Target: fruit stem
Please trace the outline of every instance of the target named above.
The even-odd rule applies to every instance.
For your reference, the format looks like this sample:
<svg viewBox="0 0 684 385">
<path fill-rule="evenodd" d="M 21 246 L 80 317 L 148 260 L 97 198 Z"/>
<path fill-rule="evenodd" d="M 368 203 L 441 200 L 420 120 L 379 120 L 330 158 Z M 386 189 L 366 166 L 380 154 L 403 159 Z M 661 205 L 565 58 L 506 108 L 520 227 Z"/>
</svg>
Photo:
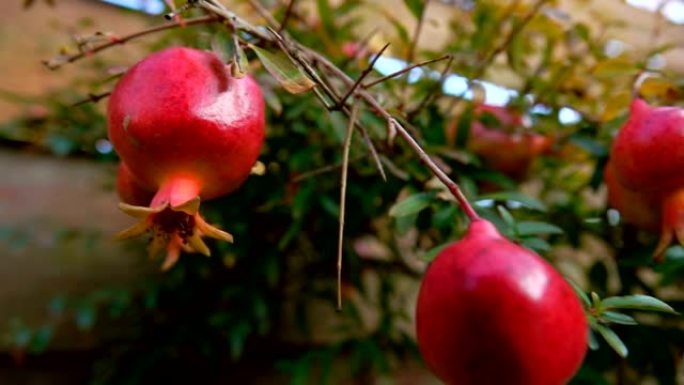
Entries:
<svg viewBox="0 0 684 385">
<path fill-rule="evenodd" d="M 401 124 L 393 118 L 390 118 L 390 123 L 397 131 L 419 157 L 422 163 L 426 165 L 431 171 L 449 190 L 456 199 L 459 205 L 472 223 L 480 218 L 461 190 L 457 183 L 450 179 L 448 175 L 439 167 Z"/>
<path fill-rule="evenodd" d="M 162 183 L 160 188 L 154 197 L 150 205 L 153 208 L 160 206 L 170 205 L 173 208 L 180 207 L 189 202 L 199 197 L 200 185 L 194 178 L 174 176 Z"/>
</svg>

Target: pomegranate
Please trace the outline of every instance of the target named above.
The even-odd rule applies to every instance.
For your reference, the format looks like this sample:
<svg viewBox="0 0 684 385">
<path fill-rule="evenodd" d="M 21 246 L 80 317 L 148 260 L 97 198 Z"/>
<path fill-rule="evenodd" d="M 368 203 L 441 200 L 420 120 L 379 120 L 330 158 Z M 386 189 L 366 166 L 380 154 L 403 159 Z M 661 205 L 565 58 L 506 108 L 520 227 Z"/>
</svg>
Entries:
<svg viewBox="0 0 684 385">
<path fill-rule="evenodd" d="M 154 196 L 154 192 L 147 191 L 141 187 L 139 183 L 135 179 L 125 163 L 121 162 L 119 165 L 117 175 L 117 192 L 122 202 L 132 205 L 141 206 L 145 206 L 149 204 Z"/>
<path fill-rule="evenodd" d="M 109 137 L 119 155 L 141 188 L 155 193 L 148 207 L 136 206 L 124 203 L 120 205 L 123 211 L 141 219 L 140 223 L 120 233 L 119 238 L 135 237 L 150 230 L 154 233 L 150 248 L 151 255 L 166 250 L 163 269 L 170 268 L 177 260 L 181 250 L 194 251 L 209 255 L 210 251 L 201 238 L 207 236 L 232 242 L 231 235 L 208 224 L 199 214 L 200 199 L 212 199 L 232 192 L 244 182 L 257 158 L 264 138 L 265 108 L 262 93 L 256 82 L 249 76 L 239 79 L 232 77 L 228 68 L 214 54 L 187 48 L 170 48 L 150 55 L 130 69 L 117 84 L 110 97 L 108 108 Z"/>
<path fill-rule="evenodd" d="M 548 152 L 554 143 L 550 137 L 530 132 L 517 132 L 523 125 L 523 119 L 521 115 L 507 107 L 501 107 L 486 105 L 478 105 L 475 110 L 475 114 L 467 146 L 471 151 L 483 159 L 485 166 L 503 173 L 516 180 L 522 180 L 526 176 L 531 164 L 538 156 Z M 497 126 L 489 127 L 484 121 L 486 114 L 498 121 Z M 457 122 L 453 122 L 448 129 L 448 135 L 455 138 Z"/>
<path fill-rule="evenodd" d="M 676 236 L 679 243 L 684 243 L 684 171 L 684 110 L 676 107 L 651 107 L 644 101 L 637 98 L 631 103 L 629 119 L 620 130 L 611 150 L 611 161 L 616 180 L 625 188 L 649 195 L 652 199 L 660 202 L 661 229 L 661 237 L 654 254 L 660 258 Z"/>
<path fill-rule="evenodd" d="M 427 270 L 420 289 L 416 313 L 417 338 L 420 350 L 428 366 L 437 376 L 450 385 L 562 385 L 569 381 L 581 364 L 587 348 L 588 325 L 582 305 L 570 285 L 544 260 L 532 252 L 505 239 L 490 222 L 476 218 L 471 224 L 464 238 L 444 249 Z"/>
<path fill-rule="evenodd" d="M 632 224 L 641 229 L 649 231 L 656 232 L 660 228 L 661 218 L 659 207 L 660 203 L 657 194 L 649 194 L 630 190 L 621 185 L 614 175 L 612 164 L 609 161 L 604 170 L 604 180 L 608 189 L 608 202 L 609 206 L 619 211 L 623 222 Z"/>
</svg>

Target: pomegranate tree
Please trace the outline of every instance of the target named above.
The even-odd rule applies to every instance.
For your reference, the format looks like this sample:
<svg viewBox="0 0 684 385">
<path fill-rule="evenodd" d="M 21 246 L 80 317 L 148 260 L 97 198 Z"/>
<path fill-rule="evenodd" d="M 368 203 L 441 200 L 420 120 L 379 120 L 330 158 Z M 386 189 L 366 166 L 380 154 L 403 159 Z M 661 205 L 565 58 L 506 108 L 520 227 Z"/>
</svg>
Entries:
<svg viewBox="0 0 684 385">
<path fill-rule="evenodd" d="M 231 76 L 230 71 L 214 54 L 189 48 L 170 48 L 150 55 L 130 69 L 117 84 L 110 97 L 108 109 L 108 132 L 115 149 L 130 172 L 131 179 L 143 190 L 155 192 L 147 207 L 121 203 L 122 211 L 141 219 L 140 223 L 120 233 L 120 238 L 129 238 L 151 231 L 153 235 L 149 250 L 152 255 L 165 250 L 164 269 L 170 268 L 177 260 L 181 250 L 198 252 L 209 255 L 210 250 L 200 237 L 207 236 L 232 242 L 230 234 L 208 224 L 199 213 L 200 199 L 211 199 L 225 195 L 237 189 L 246 179 L 259 154 L 264 136 L 264 101 L 260 88 L 249 75 L 239 79 Z"/>
<path fill-rule="evenodd" d="M 650 201 L 650 210 L 654 212 L 659 211 L 661 220 L 660 227 L 661 237 L 655 251 L 655 256 L 661 256 L 676 236 L 680 243 L 684 243 L 684 171 L 684 110 L 674 107 L 651 107 L 644 101 L 637 98 L 631 103 L 629 119 L 620 130 L 611 150 L 611 161 L 616 180 L 627 189 L 647 195 Z"/>
<path fill-rule="evenodd" d="M 553 142 L 550 137 L 527 131 L 520 131 L 524 127 L 522 114 L 507 107 L 502 107 L 487 105 L 478 105 L 475 109 L 467 146 L 471 151 L 481 157 L 487 167 L 505 174 L 514 179 L 521 180 L 526 176 L 533 161 L 539 156 L 547 152 L 551 149 Z M 456 136 L 456 123 L 454 121 L 448 131 L 451 136 Z"/>
<path fill-rule="evenodd" d="M 579 367 L 587 349 L 588 326 L 583 308 L 574 291 L 561 275 L 536 254 L 505 239 L 490 222 L 477 218 L 471 224 L 463 239 L 445 248 L 436 258 L 429 268 L 421 284 L 416 313 L 417 335 L 420 350 L 426 362 L 434 373 L 449 385 L 562 385 L 567 383 Z"/>
</svg>

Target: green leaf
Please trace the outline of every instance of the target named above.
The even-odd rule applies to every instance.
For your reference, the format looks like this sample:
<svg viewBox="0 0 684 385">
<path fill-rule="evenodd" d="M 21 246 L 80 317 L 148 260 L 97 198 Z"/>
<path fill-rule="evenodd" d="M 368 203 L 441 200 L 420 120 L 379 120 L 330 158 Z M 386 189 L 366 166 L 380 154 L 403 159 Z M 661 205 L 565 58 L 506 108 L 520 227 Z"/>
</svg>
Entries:
<svg viewBox="0 0 684 385">
<path fill-rule="evenodd" d="M 91 330 L 95 324 L 96 320 L 96 310 L 93 305 L 86 304 L 78 309 L 76 312 L 76 324 L 80 330 Z"/>
<path fill-rule="evenodd" d="M 592 330 L 589 330 L 588 337 L 588 345 L 591 350 L 598 350 L 599 348 L 600 347 L 598 342 L 596 336 Z"/>
<path fill-rule="evenodd" d="M 596 77 L 605 79 L 623 76 L 632 76 L 638 73 L 639 69 L 632 60 L 626 57 L 617 57 L 604 60 L 596 65 L 593 72 Z"/>
<path fill-rule="evenodd" d="M 273 53 L 250 44 L 250 47 L 256 54 L 269 73 L 289 92 L 295 94 L 302 93 L 311 90 L 316 84 L 304 74 L 300 68 L 293 64 L 285 54 L 281 52 Z"/>
<path fill-rule="evenodd" d="M 416 19 L 421 19 L 423 15 L 425 8 L 426 1 L 424 0 L 404 0 L 404 3 L 408 8 Z"/>
<path fill-rule="evenodd" d="M 606 157 L 609 151 L 608 147 L 604 144 L 600 142 L 590 138 L 581 136 L 575 136 L 570 138 L 570 142 L 582 148 L 587 151 L 591 154 L 597 157 Z"/>
<path fill-rule="evenodd" d="M 37 330 L 30 344 L 29 349 L 31 353 L 40 353 L 44 352 L 47 347 L 52 339 L 53 334 L 53 330 L 51 326 L 47 325 Z"/>
<path fill-rule="evenodd" d="M 565 280 L 571 285 L 571 286 L 574 290 L 576 294 L 581 300 L 585 307 L 590 307 L 591 305 L 591 301 L 589 297 L 585 291 L 578 285 L 573 281 L 568 279 Z"/>
<path fill-rule="evenodd" d="M 646 311 L 651 311 L 662 312 L 672 314 L 679 314 L 671 306 L 656 298 L 645 295 L 630 295 L 628 296 L 620 296 L 607 298 L 602 300 L 601 305 L 602 309 L 628 309 Z"/>
<path fill-rule="evenodd" d="M 235 56 L 235 47 L 231 38 L 229 38 L 227 33 L 222 31 L 223 32 L 218 32 L 213 35 L 210 43 L 212 51 L 216 54 L 223 63 L 230 63 Z"/>
<path fill-rule="evenodd" d="M 428 251 L 418 259 L 427 262 L 432 262 L 441 251 L 451 244 L 452 243 L 447 243 L 440 245 L 433 248 Z"/>
<path fill-rule="evenodd" d="M 563 230 L 557 226 L 548 223 L 531 221 L 522 221 L 517 223 L 517 233 L 521 236 L 525 236 L 543 234 L 562 234 Z"/>
<path fill-rule="evenodd" d="M 499 205 L 497 205 L 497 209 L 501 217 L 507 225 L 511 227 L 515 227 L 516 226 L 516 222 L 514 218 L 510 212 L 503 206 Z"/>
<path fill-rule="evenodd" d="M 622 313 L 610 311 L 606 311 L 601 314 L 602 319 L 608 322 L 625 325 L 637 325 L 638 323 L 634 318 L 628 315 Z"/>
<path fill-rule="evenodd" d="M 510 201 L 517 202 L 532 209 L 540 211 L 546 211 L 547 209 L 545 205 L 540 201 L 522 193 L 514 191 L 510 191 L 508 192 L 499 192 L 487 194 L 481 196 L 477 198 L 477 202 L 478 201 L 490 199 L 497 201 Z"/>
<path fill-rule="evenodd" d="M 334 26 L 334 18 L 332 10 L 330 4 L 327 0 L 317 0 L 318 14 L 319 15 L 324 29 L 328 35 L 332 35 L 335 29 Z"/>
<path fill-rule="evenodd" d="M 395 204 L 389 209 L 389 215 L 393 217 L 401 217 L 416 214 L 428 206 L 434 199 L 437 193 L 433 192 L 426 192 L 424 193 L 420 193 L 410 196 Z"/>
<path fill-rule="evenodd" d="M 520 241 L 522 245 L 537 252 L 545 252 L 551 250 L 551 245 L 545 240 L 540 238 L 534 237 L 528 237 L 524 238 Z"/>
<path fill-rule="evenodd" d="M 613 349 L 616 353 L 622 357 L 627 357 L 628 353 L 628 349 L 624 343 L 614 331 L 607 327 L 603 325 L 597 324 L 595 328 L 602 336 L 606 341 Z"/>
</svg>

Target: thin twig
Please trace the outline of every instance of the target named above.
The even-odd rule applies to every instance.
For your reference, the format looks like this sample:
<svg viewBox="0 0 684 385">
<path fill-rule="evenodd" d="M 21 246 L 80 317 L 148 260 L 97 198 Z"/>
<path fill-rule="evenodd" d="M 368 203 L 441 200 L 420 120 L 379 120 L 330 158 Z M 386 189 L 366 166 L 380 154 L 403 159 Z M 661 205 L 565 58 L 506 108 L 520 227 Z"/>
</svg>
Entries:
<svg viewBox="0 0 684 385">
<path fill-rule="evenodd" d="M 442 71 L 439 81 L 432 86 L 426 95 L 417 106 L 407 113 L 407 120 L 411 121 L 417 112 L 418 113 L 420 111 L 432 101 L 437 93 L 442 87 L 447 77 L 450 73 L 451 67 L 453 64 L 454 57 L 451 55 L 449 55 L 449 59 L 445 67 Z"/>
<path fill-rule="evenodd" d="M 115 46 L 124 44 L 140 37 L 162 31 L 179 27 L 182 25 L 190 25 L 209 24 L 219 21 L 219 18 L 213 15 L 201 17 L 186 20 L 167 23 L 144 30 L 122 37 L 115 38 L 106 43 L 90 48 L 89 50 L 70 55 L 60 55 L 42 62 L 46 67 L 52 70 L 56 70 L 65 64 L 74 62 L 91 55 Z"/>
<path fill-rule="evenodd" d="M 287 54 L 289 58 L 310 76 L 316 83 L 326 87 L 321 87 L 331 100 L 339 100 L 337 93 L 322 80 L 311 64 L 312 60 L 318 62 L 332 73 L 348 87 L 352 87 L 355 81 L 321 54 L 314 50 L 299 43 L 292 39 L 285 39 L 275 30 L 269 29 L 270 35 L 265 33 L 238 17 L 223 6 L 211 0 L 196 0 L 199 6 L 224 18 L 235 18 L 247 32 L 253 31 L 255 35 L 267 41 L 276 43 Z M 427 154 L 423 148 L 417 143 L 403 125 L 399 122 L 369 93 L 358 87 L 354 92 L 355 96 L 365 101 L 375 112 L 381 116 L 406 140 L 410 147 L 439 180 L 443 182 L 455 197 L 461 207 L 469 218 L 473 221 L 479 219 L 479 217 L 458 186 Z M 347 116 L 351 116 L 351 111 L 346 106 L 341 109 Z M 374 156 L 382 171 L 382 165 L 376 152 Z M 374 152 L 374 148 L 370 142 L 370 147 Z M 255 0 L 249 1 L 258 4 Z M 358 123 L 354 124 L 359 127 Z"/>
<path fill-rule="evenodd" d="M 293 11 L 296 0 L 290 0 L 286 9 L 285 13 L 278 29 L 277 30 L 280 34 L 285 28 Z"/>
<path fill-rule="evenodd" d="M 300 44 L 292 40 L 286 39 L 271 28 L 267 28 L 275 39 L 276 43 L 290 59 L 294 63 L 298 64 L 300 67 L 326 94 L 328 98 L 334 101 L 333 106 L 340 106 L 340 97 L 336 90 L 325 80 L 318 74 L 309 61 L 305 60 L 300 53 L 306 48 Z M 377 169 L 380 174 L 383 181 L 387 180 L 385 171 L 379 157 L 376 149 L 372 142 L 366 128 L 357 122 L 356 126 L 361 132 L 363 138 L 373 158 Z M 349 117 L 351 113 L 349 106 L 341 105 L 340 109 Z M 332 112 L 334 109 L 326 106 Z"/>
<path fill-rule="evenodd" d="M 378 84 L 388 80 L 404 74 L 416 68 L 422 67 L 440 61 L 449 59 L 451 63 L 453 59 L 452 55 L 446 55 L 437 59 L 433 59 L 413 64 L 395 72 L 374 80 L 361 86 L 365 89 L 370 88 Z"/>
<path fill-rule="evenodd" d="M 282 30 L 279 23 L 277 21 L 266 8 L 263 7 L 258 1 L 254 0 L 249 0 L 250 5 L 254 8 L 257 13 L 265 20 L 266 20 L 270 27 L 279 29 L 278 30 L 280 33 Z M 294 0 L 291 0 L 290 4 L 294 2 Z"/>
<path fill-rule="evenodd" d="M 514 25 L 510 32 L 506 37 L 495 49 L 490 52 L 480 64 L 475 74 L 472 78 L 476 79 L 482 76 L 486 70 L 496 57 L 506 49 L 517 35 L 523 31 L 523 30 L 540 10 L 543 5 L 551 0 L 538 0 L 530 10 L 523 18 L 520 22 Z"/>
<path fill-rule="evenodd" d="M 96 103 L 100 101 L 102 99 L 107 97 L 111 95 L 112 91 L 110 91 L 98 94 L 88 93 L 88 98 L 78 101 L 71 105 L 71 107 L 76 107 L 92 102 L 92 103 Z"/>
<path fill-rule="evenodd" d="M 324 174 L 330 172 L 334 171 L 342 167 L 343 165 L 341 162 L 336 164 L 328 165 L 309 171 L 302 173 L 291 179 L 291 183 L 298 183 L 309 178 Z M 363 158 L 363 157 L 359 156 L 350 159 L 348 163 L 353 163 Z"/>
<path fill-rule="evenodd" d="M 356 90 L 360 86 L 362 82 L 372 71 L 376 63 L 382 55 L 387 48 L 389 47 L 390 43 L 387 43 L 373 59 L 366 68 L 356 80 L 354 84 L 350 87 L 347 93 L 340 99 L 339 104 L 335 107 L 338 109 L 345 105 L 347 100 Z"/>
<path fill-rule="evenodd" d="M 427 154 L 420 144 L 418 144 L 404 126 L 399 122 L 386 110 L 385 110 L 375 98 L 363 89 L 357 89 L 356 93 L 358 97 L 364 100 L 374 111 L 387 120 L 388 124 L 396 129 L 398 134 L 402 136 L 420 159 L 430 170 L 450 191 L 454 196 L 462 209 L 471 221 L 479 220 L 479 217 L 462 192 L 457 184 L 452 180 L 448 176 Z M 308 49 L 307 53 L 312 56 L 333 73 L 341 80 L 350 86 L 354 81 L 345 73 L 338 68 L 326 58 L 315 51 Z"/>
<path fill-rule="evenodd" d="M 343 243 L 345 219 L 346 192 L 348 172 L 350 147 L 358 111 L 358 103 L 353 103 L 351 110 L 351 114 L 348 127 L 346 131 L 343 150 L 343 163 L 341 176 L 340 197 L 339 228 L 338 238 L 337 271 L 337 310 L 342 311 L 342 277 Z"/>
<path fill-rule="evenodd" d="M 429 0 L 425 0 L 423 6 L 423 11 L 417 21 L 417 24 L 412 37 L 407 55 L 407 62 L 413 62 L 415 57 L 415 53 L 418 41 L 423 28 L 425 16 L 427 12 L 427 7 L 429 3 Z"/>
<path fill-rule="evenodd" d="M 520 22 L 513 26 L 510 32 L 501 43 L 488 53 L 486 57 L 480 63 L 477 69 L 470 78 L 468 87 L 458 96 L 454 97 L 447 108 L 449 112 L 455 109 L 457 105 L 464 95 L 471 90 L 471 86 L 472 82 L 483 76 L 496 57 L 501 53 L 506 50 L 516 36 L 521 33 L 545 3 L 549 2 L 551 0 L 538 0 L 527 14 L 523 18 Z"/>
</svg>

